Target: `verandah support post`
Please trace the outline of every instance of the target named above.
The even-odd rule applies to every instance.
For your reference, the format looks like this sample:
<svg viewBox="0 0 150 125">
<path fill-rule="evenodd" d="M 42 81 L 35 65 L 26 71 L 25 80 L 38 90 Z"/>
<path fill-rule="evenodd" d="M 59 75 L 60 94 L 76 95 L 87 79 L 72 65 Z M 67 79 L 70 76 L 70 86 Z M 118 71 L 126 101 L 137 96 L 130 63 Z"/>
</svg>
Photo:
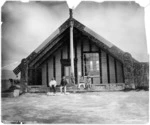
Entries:
<svg viewBox="0 0 150 125">
<path fill-rule="evenodd" d="M 72 13 L 73 15 L 72 9 L 69 9 L 70 13 L 70 48 L 71 62 L 71 79 L 72 83 L 76 82 L 74 80 L 74 51 L 73 38 L 73 29 L 74 21 L 73 23 Z"/>
</svg>

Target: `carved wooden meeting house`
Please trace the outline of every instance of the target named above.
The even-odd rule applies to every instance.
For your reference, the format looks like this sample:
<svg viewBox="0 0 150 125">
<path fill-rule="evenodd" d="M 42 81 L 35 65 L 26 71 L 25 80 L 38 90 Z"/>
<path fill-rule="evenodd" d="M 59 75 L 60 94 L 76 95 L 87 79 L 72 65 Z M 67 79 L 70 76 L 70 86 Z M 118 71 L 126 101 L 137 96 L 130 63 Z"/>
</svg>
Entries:
<svg viewBox="0 0 150 125">
<path fill-rule="evenodd" d="M 79 22 L 72 17 L 71 9 L 70 12 L 70 17 L 51 35 L 36 49 L 26 58 L 22 60 L 20 64 L 13 70 L 16 75 L 21 72 L 20 80 L 22 85 L 23 84 L 27 83 L 28 87 L 32 87 L 36 86 L 46 89 L 50 80 L 54 77 L 59 85 L 62 77 L 62 76 L 66 76 L 71 85 L 71 72 L 74 77 L 76 85 L 79 84 L 81 75 L 86 78 L 88 74 L 91 78 L 92 82 L 92 86 L 95 90 L 108 89 L 115 90 L 119 90 L 124 89 L 125 86 L 132 88 L 142 85 L 144 86 L 148 86 L 148 63 L 141 63 L 134 59 L 128 52 L 124 52 L 108 41 L 101 36 L 97 34 L 90 29 Z"/>
</svg>

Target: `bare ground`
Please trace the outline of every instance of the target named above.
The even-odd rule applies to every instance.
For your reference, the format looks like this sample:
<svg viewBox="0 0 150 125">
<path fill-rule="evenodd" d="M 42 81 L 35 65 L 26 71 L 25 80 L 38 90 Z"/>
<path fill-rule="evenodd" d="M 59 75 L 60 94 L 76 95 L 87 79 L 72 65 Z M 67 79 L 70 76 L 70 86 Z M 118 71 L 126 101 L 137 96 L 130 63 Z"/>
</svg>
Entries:
<svg viewBox="0 0 150 125">
<path fill-rule="evenodd" d="M 6 123 L 14 121 L 21 121 L 27 123 L 51 123 L 55 124 L 64 123 L 74 123 L 78 124 L 80 123 L 84 124 L 93 123 L 104 124 L 117 123 L 122 124 L 127 123 L 134 124 L 138 123 L 142 124 L 144 123 L 148 123 L 148 108 L 149 104 L 148 97 L 148 91 L 141 91 L 139 92 L 132 91 L 128 92 L 102 92 L 80 93 L 74 93 L 76 94 L 71 93 L 67 95 L 62 94 L 58 94 L 54 96 L 49 96 L 43 93 L 38 94 L 34 93 L 27 93 L 19 97 L 15 98 L 2 98 L 2 123 Z"/>
</svg>

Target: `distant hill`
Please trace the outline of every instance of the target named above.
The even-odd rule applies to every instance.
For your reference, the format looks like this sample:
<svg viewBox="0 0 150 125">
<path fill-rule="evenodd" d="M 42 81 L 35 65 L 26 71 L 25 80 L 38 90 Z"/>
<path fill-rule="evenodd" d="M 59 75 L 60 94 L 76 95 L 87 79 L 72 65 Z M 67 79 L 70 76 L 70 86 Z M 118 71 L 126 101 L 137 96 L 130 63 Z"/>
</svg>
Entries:
<svg viewBox="0 0 150 125">
<path fill-rule="evenodd" d="M 8 70 L 4 69 L 3 71 L 2 69 L 1 75 L 1 79 L 19 79 L 20 78 L 20 74 L 19 73 L 17 78 L 16 76 L 13 72 L 12 70 Z"/>
</svg>

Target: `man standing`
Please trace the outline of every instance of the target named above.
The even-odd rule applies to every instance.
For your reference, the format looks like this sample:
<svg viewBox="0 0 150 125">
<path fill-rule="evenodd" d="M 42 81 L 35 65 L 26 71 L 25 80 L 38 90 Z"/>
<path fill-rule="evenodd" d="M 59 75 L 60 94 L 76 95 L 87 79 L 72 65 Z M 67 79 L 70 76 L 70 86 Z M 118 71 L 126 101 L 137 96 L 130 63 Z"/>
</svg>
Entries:
<svg viewBox="0 0 150 125">
<path fill-rule="evenodd" d="M 56 87 L 57 83 L 53 77 L 49 83 L 50 88 L 52 88 L 54 95 L 56 92 Z"/>
<path fill-rule="evenodd" d="M 64 95 L 66 92 L 66 86 L 68 83 L 65 77 L 64 75 L 61 81 L 61 82 L 60 86 L 61 84 L 60 89 L 61 94 L 64 88 Z"/>
</svg>

